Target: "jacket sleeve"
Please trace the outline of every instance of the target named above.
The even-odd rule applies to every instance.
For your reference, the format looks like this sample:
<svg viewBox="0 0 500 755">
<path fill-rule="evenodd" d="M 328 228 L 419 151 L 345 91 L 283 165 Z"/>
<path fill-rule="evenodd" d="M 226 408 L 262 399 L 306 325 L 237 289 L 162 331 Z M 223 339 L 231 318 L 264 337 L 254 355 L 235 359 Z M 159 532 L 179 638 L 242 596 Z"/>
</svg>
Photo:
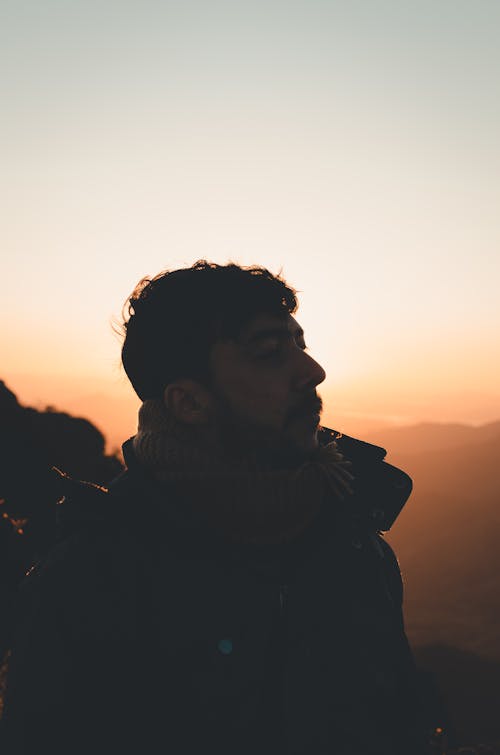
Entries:
<svg viewBox="0 0 500 755">
<path fill-rule="evenodd" d="M 25 580 L 20 591 L 16 623 L 17 627 L 9 664 L 5 708 L 1 731 L 3 755 L 33 755 L 41 753 L 83 755 L 101 755 L 125 751 L 123 726 L 117 724 L 130 719 L 133 713 L 124 651 L 122 617 L 120 613 L 128 601 L 116 602 L 116 596 L 123 592 L 117 584 L 112 591 L 100 577 L 99 560 L 75 548 L 70 558 L 60 550 Z"/>
<path fill-rule="evenodd" d="M 425 714 L 425 703 L 422 684 L 423 678 L 417 667 L 413 653 L 407 638 L 404 625 L 403 610 L 404 587 L 398 560 L 392 548 L 379 534 L 377 538 L 383 556 L 382 560 L 385 582 L 393 604 L 399 628 L 399 640 L 397 644 L 397 652 L 401 689 L 400 701 L 401 707 L 398 718 L 403 732 L 408 738 L 406 749 L 409 755 L 424 755 L 429 752 L 429 747 L 431 728 Z"/>
<path fill-rule="evenodd" d="M 57 719 L 68 705 L 67 682 L 70 659 L 66 650 L 59 603 L 63 592 L 53 580 L 36 570 L 20 585 L 14 621 L 15 632 L 8 665 L 5 707 L 2 723 L 2 751 L 10 755 L 24 755 L 35 751 L 37 745 L 43 753 L 45 746 L 54 741 L 53 730 L 57 730 Z"/>
<path fill-rule="evenodd" d="M 402 576 L 398 560 L 392 548 L 382 535 L 373 535 L 377 538 L 378 546 L 381 551 L 385 582 L 392 601 L 395 607 L 402 611 L 404 594 L 404 589 Z"/>
</svg>

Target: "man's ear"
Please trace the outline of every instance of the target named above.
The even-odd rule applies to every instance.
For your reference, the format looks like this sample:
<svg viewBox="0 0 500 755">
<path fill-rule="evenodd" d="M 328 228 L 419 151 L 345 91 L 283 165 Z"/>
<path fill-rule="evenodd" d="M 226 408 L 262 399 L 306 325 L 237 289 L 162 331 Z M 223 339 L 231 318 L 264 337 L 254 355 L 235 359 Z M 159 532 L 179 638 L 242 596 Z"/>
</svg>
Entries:
<svg viewBox="0 0 500 755">
<path fill-rule="evenodd" d="M 207 424 L 210 418 L 212 402 L 211 395 L 207 389 L 198 382 L 187 378 L 174 381 L 165 387 L 163 398 L 166 407 L 173 416 L 179 421 L 187 424 L 196 425 Z"/>
</svg>

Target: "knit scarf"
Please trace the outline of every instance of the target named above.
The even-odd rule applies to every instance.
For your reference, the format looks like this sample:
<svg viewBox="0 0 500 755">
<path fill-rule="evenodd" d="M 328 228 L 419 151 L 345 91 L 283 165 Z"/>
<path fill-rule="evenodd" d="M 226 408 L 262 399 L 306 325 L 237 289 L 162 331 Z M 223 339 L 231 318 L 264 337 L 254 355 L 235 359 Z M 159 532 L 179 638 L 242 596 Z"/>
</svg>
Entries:
<svg viewBox="0 0 500 755">
<path fill-rule="evenodd" d="M 293 540 L 309 526 L 327 499 L 343 503 L 352 493 L 351 483 L 354 478 L 349 468 L 350 464 L 340 452 L 335 441 L 316 449 L 307 461 L 294 468 L 277 468 L 249 455 L 229 457 L 222 449 L 203 440 L 195 428 L 180 423 L 174 419 L 160 399 L 146 400 L 139 411 L 138 431 L 133 441 L 134 453 L 139 464 L 180 501 L 181 505 L 189 507 L 194 516 L 232 541 L 259 544 L 281 543 Z"/>
</svg>

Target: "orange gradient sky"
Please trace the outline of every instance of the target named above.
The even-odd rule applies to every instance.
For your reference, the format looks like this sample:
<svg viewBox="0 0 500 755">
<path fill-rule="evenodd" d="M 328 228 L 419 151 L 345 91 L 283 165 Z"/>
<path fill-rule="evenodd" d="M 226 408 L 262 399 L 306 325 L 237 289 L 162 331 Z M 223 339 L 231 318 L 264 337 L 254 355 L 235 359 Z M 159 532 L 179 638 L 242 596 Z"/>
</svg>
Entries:
<svg viewBox="0 0 500 755">
<path fill-rule="evenodd" d="M 425 420 L 479 423 L 500 418 L 500 212 L 500 43 L 500 7 L 496 2 L 420 2 L 326 3 L 321 0 L 240 3 L 218 2 L 43 2 L 8 3 L 4 27 L 1 117 L 3 126 L 2 191 L 0 376 L 25 404 L 49 405 L 91 417 L 115 445 L 134 431 L 137 403 L 119 366 L 119 341 L 110 328 L 127 295 L 142 276 L 205 258 L 263 264 L 283 274 L 301 292 L 298 319 L 304 327 L 311 352 L 324 365 L 328 377 L 322 388 L 326 423 L 353 434 L 388 422 L 405 423 Z"/>
</svg>

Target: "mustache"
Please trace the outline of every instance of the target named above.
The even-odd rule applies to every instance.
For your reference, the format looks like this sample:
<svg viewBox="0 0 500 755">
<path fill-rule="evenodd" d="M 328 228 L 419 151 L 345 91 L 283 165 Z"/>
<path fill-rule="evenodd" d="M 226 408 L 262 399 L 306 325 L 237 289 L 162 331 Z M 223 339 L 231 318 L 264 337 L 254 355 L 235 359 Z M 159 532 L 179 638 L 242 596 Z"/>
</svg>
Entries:
<svg viewBox="0 0 500 755">
<path fill-rule="evenodd" d="M 323 403 L 321 397 L 316 394 L 306 396 L 292 408 L 288 416 L 288 421 L 303 415 L 320 414 L 323 407 Z"/>
</svg>

